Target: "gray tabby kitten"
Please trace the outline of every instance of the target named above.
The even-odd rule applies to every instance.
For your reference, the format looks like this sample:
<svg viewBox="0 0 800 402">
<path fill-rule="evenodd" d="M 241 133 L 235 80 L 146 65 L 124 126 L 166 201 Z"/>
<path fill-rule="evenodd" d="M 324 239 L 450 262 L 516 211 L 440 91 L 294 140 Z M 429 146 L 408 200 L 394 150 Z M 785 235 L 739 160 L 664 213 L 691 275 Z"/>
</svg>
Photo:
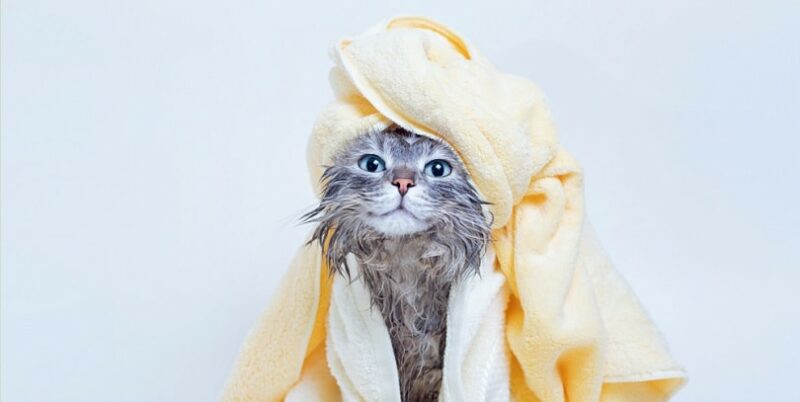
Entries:
<svg viewBox="0 0 800 402">
<path fill-rule="evenodd" d="M 366 134 L 354 140 L 337 155 L 332 166 L 327 167 L 322 178 L 324 191 L 320 205 L 302 218 L 307 222 L 319 222 L 312 239 L 329 246 L 323 251 L 333 273 L 351 277 L 346 256 L 352 252 L 359 265 L 361 277 L 370 292 L 373 305 L 380 310 L 390 334 L 398 370 L 402 401 L 437 401 L 441 384 L 448 300 L 451 288 L 456 282 L 478 272 L 483 254 L 490 237 L 490 225 L 483 211 L 484 203 L 471 183 L 467 172 L 452 148 L 443 142 L 411 133 L 396 126 L 383 131 Z"/>
</svg>

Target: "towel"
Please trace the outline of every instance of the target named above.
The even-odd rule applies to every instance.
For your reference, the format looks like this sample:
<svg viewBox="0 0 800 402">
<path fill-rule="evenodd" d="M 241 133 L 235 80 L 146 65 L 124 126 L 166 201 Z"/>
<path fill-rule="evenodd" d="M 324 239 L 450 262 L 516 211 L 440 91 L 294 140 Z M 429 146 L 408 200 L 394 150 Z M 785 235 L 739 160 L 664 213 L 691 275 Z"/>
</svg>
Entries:
<svg viewBox="0 0 800 402">
<path fill-rule="evenodd" d="M 582 172 L 577 162 L 560 144 L 541 89 L 528 80 L 499 72 L 465 39 L 440 23 L 421 17 L 397 17 L 381 23 L 359 36 L 337 42 L 331 53 L 334 64 L 329 77 L 336 99 L 321 112 L 314 126 L 308 146 L 308 165 L 313 185 L 318 187 L 322 170 L 347 141 L 359 135 L 396 124 L 408 130 L 445 141 L 453 147 L 463 161 L 482 197 L 491 203 L 494 268 L 504 276 L 508 297 L 504 310 L 505 340 L 510 353 L 508 361 L 510 398 L 517 401 L 571 402 L 576 401 L 665 401 L 686 381 L 685 372 L 670 354 L 661 335 L 628 286 L 612 266 L 584 216 Z M 223 395 L 224 401 L 279 401 L 303 378 L 314 377 L 313 373 L 329 374 L 332 369 L 326 350 L 333 283 L 317 243 L 301 247 L 268 307 L 245 342 Z M 334 400 L 343 386 L 323 375 L 317 384 L 308 391 L 323 400 Z"/>
</svg>

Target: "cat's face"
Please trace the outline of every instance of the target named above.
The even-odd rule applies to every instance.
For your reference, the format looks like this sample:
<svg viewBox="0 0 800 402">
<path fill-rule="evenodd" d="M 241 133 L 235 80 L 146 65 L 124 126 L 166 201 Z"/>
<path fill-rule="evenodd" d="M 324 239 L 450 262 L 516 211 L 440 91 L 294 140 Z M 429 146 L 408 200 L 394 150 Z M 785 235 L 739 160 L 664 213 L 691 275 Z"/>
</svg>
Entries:
<svg viewBox="0 0 800 402">
<path fill-rule="evenodd" d="M 346 225 L 366 226 L 386 236 L 400 236 L 421 232 L 438 226 L 445 227 L 461 226 L 464 219 L 485 221 L 482 210 L 482 204 L 475 189 L 470 182 L 467 172 L 452 149 L 445 143 L 398 129 L 391 129 L 383 132 L 366 134 L 351 142 L 335 159 L 333 165 L 327 168 L 323 176 L 324 192 L 320 213 L 337 219 L 337 226 Z"/>
<path fill-rule="evenodd" d="M 332 270 L 350 272 L 345 257 L 351 252 L 364 259 L 374 254 L 387 239 L 411 240 L 410 236 L 429 245 L 438 245 L 447 252 L 450 261 L 459 261 L 460 273 L 473 272 L 478 269 L 481 255 L 490 238 L 490 223 L 484 211 L 484 204 L 470 179 L 468 173 L 451 147 L 440 141 L 413 134 L 399 128 L 392 127 L 384 131 L 366 134 L 355 139 L 336 155 L 333 164 L 326 168 L 322 178 L 323 192 L 319 206 L 304 216 L 303 221 L 318 223 L 312 238 L 324 247 L 327 263 Z"/>
</svg>

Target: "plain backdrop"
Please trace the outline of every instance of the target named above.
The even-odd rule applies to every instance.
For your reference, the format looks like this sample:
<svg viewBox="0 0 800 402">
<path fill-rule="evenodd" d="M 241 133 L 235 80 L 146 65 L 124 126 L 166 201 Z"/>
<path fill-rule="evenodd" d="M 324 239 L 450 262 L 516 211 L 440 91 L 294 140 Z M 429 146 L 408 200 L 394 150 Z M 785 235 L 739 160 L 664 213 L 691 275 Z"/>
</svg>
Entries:
<svg viewBox="0 0 800 402">
<path fill-rule="evenodd" d="M 475 44 L 500 70 L 532 78 L 546 90 L 563 143 L 585 166 L 589 216 L 614 261 L 648 309 L 692 379 L 674 401 L 800 401 L 797 377 L 800 372 L 800 263 L 800 3 L 767 1 L 559 2 L 434 2 L 176 1 L 5 0 L 2 9 L 2 400 L 10 402 L 75 401 L 216 401 L 242 341 L 265 306 L 289 260 L 311 228 L 297 225 L 297 217 L 315 204 L 305 165 L 305 144 L 315 116 L 330 99 L 328 49 L 335 39 L 356 34 L 394 14 L 425 14 L 449 24 Z"/>
</svg>

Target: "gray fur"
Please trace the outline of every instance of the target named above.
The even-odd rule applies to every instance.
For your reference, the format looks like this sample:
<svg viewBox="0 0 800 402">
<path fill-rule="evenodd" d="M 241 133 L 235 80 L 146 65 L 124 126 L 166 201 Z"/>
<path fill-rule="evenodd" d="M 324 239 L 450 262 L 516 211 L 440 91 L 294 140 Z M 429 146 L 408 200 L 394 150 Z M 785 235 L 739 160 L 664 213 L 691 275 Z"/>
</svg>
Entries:
<svg viewBox="0 0 800 402">
<path fill-rule="evenodd" d="M 361 276 L 352 280 L 363 280 L 370 292 L 373 305 L 380 310 L 389 331 L 397 363 L 402 401 L 434 401 L 438 399 L 445 342 L 447 306 L 450 290 L 454 283 L 478 272 L 482 255 L 490 238 L 490 225 L 484 213 L 483 204 L 455 152 L 444 142 L 413 134 L 394 126 L 384 131 L 365 134 L 349 144 L 337 156 L 332 166 L 327 167 L 322 178 L 324 189 L 320 205 L 303 217 L 304 221 L 318 222 L 312 240 L 328 246 L 323 250 L 330 269 L 335 273 L 350 277 L 346 256 L 352 253 L 358 260 Z M 393 210 L 398 199 L 401 206 L 406 203 L 410 214 L 416 218 L 408 218 L 409 226 L 399 228 L 378 220 L 386 209 Z M 391 185 L 392 176 L 398 170 L 413 171 L 416 183 L 402 199 Z M 433 159 L 447 160 L 453 168 L 448 177 L 429 177 L 424 174 L 424 164 Z M 358 167 L 358 161 L 364 154 L 375 154 L 386 160 L 386 170 L 380 173 L 364 171 Z M 406 233 L 409 227 L 415 230 Z"/>
</svg>

